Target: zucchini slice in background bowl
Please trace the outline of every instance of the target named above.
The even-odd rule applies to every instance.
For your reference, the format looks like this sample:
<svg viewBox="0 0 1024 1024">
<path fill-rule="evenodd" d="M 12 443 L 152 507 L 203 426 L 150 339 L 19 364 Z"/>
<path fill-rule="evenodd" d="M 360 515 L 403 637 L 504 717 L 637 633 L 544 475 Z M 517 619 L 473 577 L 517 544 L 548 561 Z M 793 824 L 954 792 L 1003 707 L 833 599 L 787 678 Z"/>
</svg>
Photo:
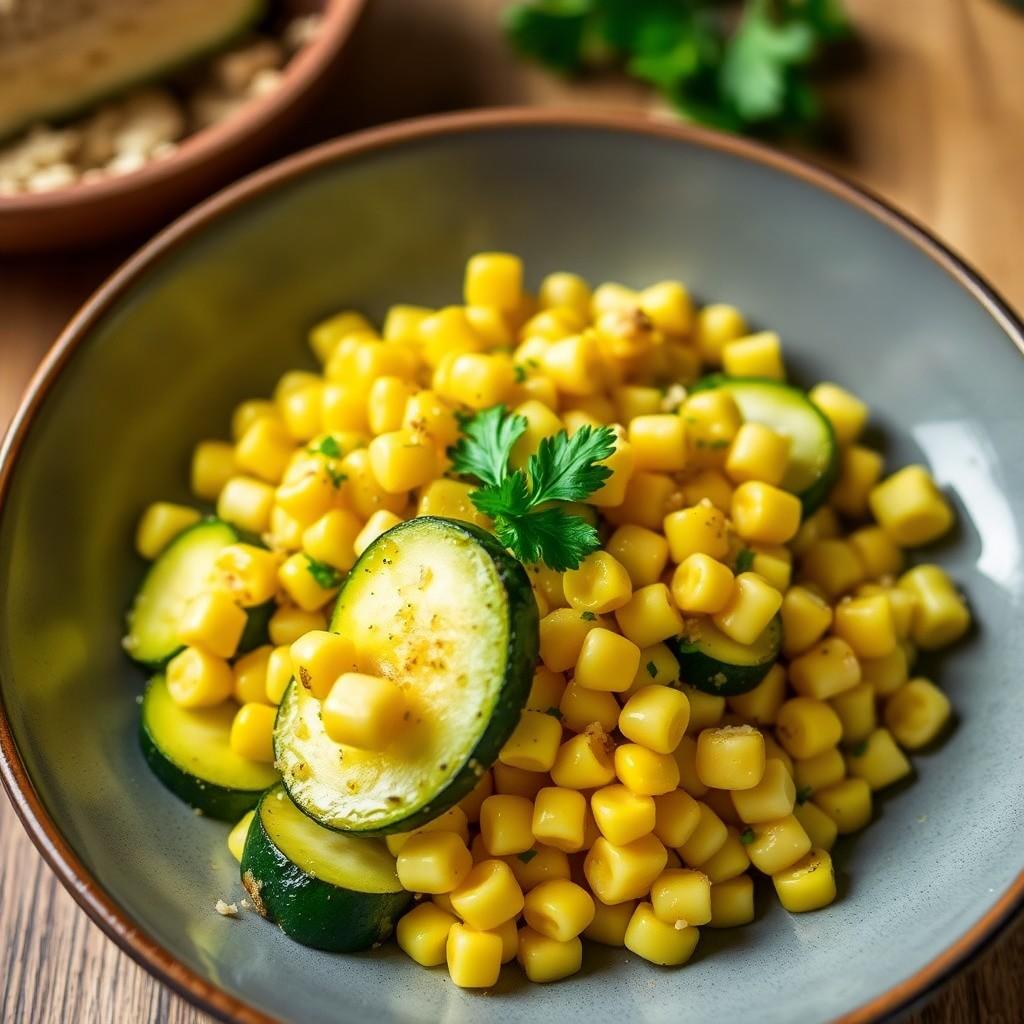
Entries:
<svg viewBox="0 0 1024 1024">
<path fill-rule="evenodd" d="M 360 655 L 360 669 L 393 678 L 402 686 L 413 713 L 408 730 L 387 750 L 378 753 L 342 746 L 327 736 L 320 718 L 320 702 L 294 680 L 282 701 L 275 731 L 275 753 L 288 793 L 300 809 L 328 828 L 367 836 L 410 830 L 442 814 L 471 790 L 517 725 L 530 688 L 538 647 L 538 612 L 525 570 L 490 534 L 468 523 L 435 517 L 420 517 L 396 526 L 376 540 L 354 565 L 338 598 L 330 629 L 352 638 Z"/>
<path fill-rule="evenodd" d="M 231 701 L 209 708 L 183 709 L 172 700 L 163 676 L 156 676 L 151 680 L 142 702 L 140 741 L 145 758 L 154 773 L 167 788 L 204 815 L 233 823 L 255 806 L 264 791 L 278 781 L 278 773 L 272 765 L 252 761 L 234 752 L 229 745 L 230 728 L 238 706 Z"/>
<path fill-rule="evenodd" d="M 740 644 L 723 633 L 708 619 L 694 622 L 689 634 L 670 639 L 666 642 L 679 664 L 681 680 L 704 692 L 718 696 L 735 696 L 749 691 L 761 682 L 778 659 L 782 642 L 782 627 L 780 618 L 776 615 L 751 645 Z"/>
<path fill-rule="evenodd" d="M 399 885 L 395 859 L 382 839 L 350 837 L 322 827 L 295 807 L 283 787 L 276 787 L 263 794 L 247 835 L 240 866 L 242 883 L 258 913 L 279 925 L 288 936 L 305 945 L 332 952 L 362 951 L 387 939 L 414 896 Z"/>
</svg>

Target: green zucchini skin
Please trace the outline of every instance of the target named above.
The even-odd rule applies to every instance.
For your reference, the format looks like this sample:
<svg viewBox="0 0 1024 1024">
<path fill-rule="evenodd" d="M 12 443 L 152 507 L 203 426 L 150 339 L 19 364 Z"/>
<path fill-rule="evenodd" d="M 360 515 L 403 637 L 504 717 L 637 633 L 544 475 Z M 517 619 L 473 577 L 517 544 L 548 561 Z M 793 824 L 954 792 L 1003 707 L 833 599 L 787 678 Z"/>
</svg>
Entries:
<svg viewBox="0 0 1024 1024">
<path fill-rule="evenodd" d="M 412 894 L 400 889 L 388 893 L 360 892 L 319 879 L 287 857 L 276 844 L 267 829 L 262 812 L 264 802 L 286 795 L 276 786 L 263 796 L 247 835 L 240 866 L 241 880 L 257 913 L 278 924 L 289 937 L 303 945 L 330 952 L 353 952 L 367 949 L 389 938 L 397 921 L 413 899 Z M 319 829 L 329 835 L 336 835 L 307 819 L 310 829 Z"/>
<path fill-rule="evenodd" d="M 257 785 L 241 788 L 223 785 L 202 777 L 169 754 L 161 740 L 159 724 L 151 709 L 161 695 L 154 693 L 154 687 L 165 685 L 159 676 L 151 681 L 144 697 L 139 732 L 139 741 L 144 758 L 155 776 L 175 795 L 205 816 L 219 820 L 234 823 L 257 804 L 265 789 L 276 782 L 278 775 L 270 765 L 255 767 L 252 774 Z M 209 715 L 216 714 L 224 718 L 222 733 L 223 743 L 227 747 L 232 708 L 221 715 L 221 709 L 209 709 Z"/>
<path fill-rule="evenodd" d="M 808 516 L 823 504 L 838 476 L 840 467 L 839 448 L 831 422 L 810 400 L 803 391 L 785 383 L 771 378 L 731 376 L 723 373 L 716 373 L 701 378 L 690 388 L 691 392 L 724 388 L 733 392 L 743 413 L 743 391 L 755 389 L 763 395 L 777 393 L 779 401 L 793 407 L 799 407 L 809 423 L 821 434 L 822 442 L 825 449 L 822 453 L 823 466 L 816 479 L 800 488 L 788 488 L 800 498 L 804 517 Z M 765 418 L 764 425 L 774 428 L 775 424 Z"/>
<path fill-rule="evenodd" d="M 776 616 L 755 643 L 763 645 L 763 654 L 748 664 L 740 664 L 717 657 L 712 653 L 712 645 L 692 642 L 683 636 L 669 639 L 666 643 L 679 664 L 681 681 L 711 695 L 727 697 L 740 695 L 753 689 L 763 680 L 778 659 L 782 642 L 781 620 Z"/>
<path fill-rule="evenodd" d="M 275 734 L 275 754 L 285 785 L 297 807 L 325 827 L 359 836 L 380 836 L 413 829 L 439 816 L 469 793 L 486 770 L 497 760 L 498 753 L 514 730 L 527 699 L 538 654 L 538 611 L 525 569 L 492 535 L 470 523 L 438 517 L 419 517 L 393 527 L 365 551 L 347 577 L 330 628 L 338 632 L 345 588 L 360 577 L 360 572 L 374 563 L 374 545 L 387 539 L 398 543 L 408 531 L 436 530 L 474 542 L 490 559 L 505 597 L 507 633 L 503 679 L 485 727 L 462 762 L 428 798 L 409 809 L 400 808 L 373 821 L 340 820 L 320 811 L 306 796 L 305 778 L 293 776 L 288 767 L 291 733 L 299 718 L 297 704 L 306 698 L 293 681 L 282 702 Z M 304 758 L 303 763 L 316 776 L 316 768 Z"/>
</svg>

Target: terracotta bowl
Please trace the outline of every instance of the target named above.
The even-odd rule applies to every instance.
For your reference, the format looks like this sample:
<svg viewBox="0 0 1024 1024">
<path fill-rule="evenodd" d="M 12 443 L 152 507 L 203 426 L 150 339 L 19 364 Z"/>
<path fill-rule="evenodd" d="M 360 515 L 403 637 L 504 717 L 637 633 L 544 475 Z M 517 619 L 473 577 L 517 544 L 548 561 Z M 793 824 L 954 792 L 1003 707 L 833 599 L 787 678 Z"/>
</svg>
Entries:
<svg viewBox="0 0 1024 1024">
<path fill-rule="evenodd" d="M 506 109 L 395 124 L 334 141 L 262 170 L 198 207 L 158 236 L 98 291 L 65 331 L 33 382 L 0 454 L 0 774 L 28 831 L 64 884 L 99 925 L 141 964 L 212 1013 L 248 1023 L 281 1019 L 309 1024 L 553 1024 L 868 1021 L 899 1011 L 929 992 L 997 932 L 1024 898 L 1024 775 L 1021 665 L 1024 661 L 1024 464 L 1021 460 L 1024 326 L 984 282 L 924 231 L 876 200 L 809 165 L 740 139 L 618 116 Z M 914 558 L 940 561 L 968 596 L 979 626 L 963 643 L 915 667 L 948 692 L 959 719 L 942 742 L 913 756 L 916 779 L 877 796 L 875 822 L 834 848 L 841 898 L 825 911 L 791 916 L 781 909 L 769 883 L 758 889 L 756 920 L 744 929 L 703 931 L 695 958 L 682 969 L 661 969 L 616 949 L 588 946 L 582 975 L 555 985 L 529 985 L 514 967 L 487 996 L 454 987 L 443 970 L 424 971 L 391 945 L 347 957 L 306 950 L 250 911 L 231 921 L 214 913 L 215 901 L 241 898 L 239 869 L 226 848 L 227 825 L 196 816 L 149 773 L 139 748 L 137 697 L 146 678 L 122 653 L 123 614 L 145 570 L 131 543 L 137 516 L 151 500 L 187 500 L 188 457 L 198 439 L 227 435 L 231 408 L 244 397 L 267 394 L 284 369 L 313 365 L 305 331 L 322 316 L 356 306 L 378 321 L 393 301 L 441 306 L 459 299 L 465 257 L 486 248 L 521 253 L 532 286 L 556 268 L 635 286 L 672 277 L 686 281 L 700 302 L 729 301 L 783 336 L 788 368 L 799 383 L 836 379 L 871 403 L 873 440 L 883 440 L 889 466 L 927 460 L 958 510 L 957 534 Z"/>
<path fill-rule="evenodd" d="M 298 13 L 323 10 L 323 22 L 315 38 L 295 55 L 284 68 L 280 86 L 270 94 L 254 99 L 236 114 L 185 139 L 173 155 L 148 164 L 135 173 L 45 193 L 0 196 L 0 251 L 35 251 L 79 247 L 157 225 L 250 167 L 302 114 L 350 35 L 365 0 L 284 0 L 283 11 Z"/>
</svg>

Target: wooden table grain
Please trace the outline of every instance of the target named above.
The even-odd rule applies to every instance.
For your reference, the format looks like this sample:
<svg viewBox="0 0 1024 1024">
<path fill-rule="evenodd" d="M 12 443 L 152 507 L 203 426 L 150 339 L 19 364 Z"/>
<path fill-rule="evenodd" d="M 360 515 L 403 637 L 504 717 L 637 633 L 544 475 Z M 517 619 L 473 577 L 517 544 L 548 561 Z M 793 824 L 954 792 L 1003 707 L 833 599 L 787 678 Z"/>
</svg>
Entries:
<svg viewBox="0 0 1024 1024">
<path fill-rule="evenodd" d="M 830 81 L 825 90 L 841 127 L 835 149 L 815 157 L 908 211 L 964 255 L 1018 308 L 1024 308 L 1024 269 L 1018 251 L 1024 232 L 1024 114 L 1024 19 L 995 0 L 846 0 L 865 44 L 859 67 Z M 658 108 L 647 92 L 622 81 L 568 84 L 513 59 L 494 28 L 501 0 L 372 0 L 316 127 L 300 132 L 293 144 L 368 124 L 432 111 L 487 104 L 600 104 L 637 111 Z M 8 803 L 0 799 L 0 1022 L 107 1024 L 120 1021 L 198 1024 L 208 1019 L 148 976 L 90 924 L 49 872 L 19 826 Z M 0 428 L 10 419 L 23 385 L 71 312 L 139 240 L 132 240 L 83 254 L 0 260 Z M 1024 1019 L 1024 925 L 1018 925 L 991 951 L 912 1017 L 916 1024 L 1011 1024 Z"/>
</svg>

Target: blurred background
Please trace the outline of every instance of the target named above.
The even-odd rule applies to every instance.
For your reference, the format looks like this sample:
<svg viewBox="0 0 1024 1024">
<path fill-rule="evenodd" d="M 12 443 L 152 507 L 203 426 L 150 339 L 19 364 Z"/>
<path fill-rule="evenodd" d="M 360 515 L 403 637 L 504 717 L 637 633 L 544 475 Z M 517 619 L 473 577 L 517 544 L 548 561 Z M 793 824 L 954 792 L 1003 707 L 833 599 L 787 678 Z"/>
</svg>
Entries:
<svg viewBox="0 0 1024 1024">
<path fill-rule="evenodd" d="M 1016 308 L 1024 308 L 1024 275 L 1017 249 L 1024 230 L 1024 0 L 469 0 L 0 0 L 0 431 L 7 424 L 27 379 L 70 315 L 121 261 L 187 205 L 258 165 L 337 134 L 406 117 L 479 106 L 554 105 L 619 110 L 637 118 L 684 119 L 752 137 L 813 160 L 867 187 L 917 218 L 979 269 Z M 197 1021 L 204 1019 L 133 965 L 73 907 L 0 800 L 0 1021 Z M 1024 1021 L 1023 931 L 1015 934 L 917 1016 L 917 1022 Z"/>
</svg>

